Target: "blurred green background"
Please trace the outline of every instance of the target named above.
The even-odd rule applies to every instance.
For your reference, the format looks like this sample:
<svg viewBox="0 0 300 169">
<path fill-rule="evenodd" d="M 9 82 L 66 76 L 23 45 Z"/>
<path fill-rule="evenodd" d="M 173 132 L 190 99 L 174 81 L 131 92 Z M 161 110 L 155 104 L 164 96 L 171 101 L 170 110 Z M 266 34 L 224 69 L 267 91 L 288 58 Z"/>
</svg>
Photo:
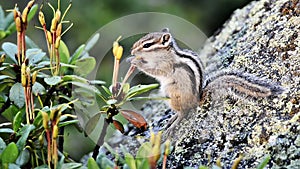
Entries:
<svg viewBox="0 0 300 169">
<path fill-rule="evenodd" d="M 61 0 L 62 5 L 61 6 L 63 12 L 67 7 L 71 1 L 72 4 L 71 9 L 65 18 L 75 24 L 73 26 L 62 38 L 68 46 L 71 54 L 75 51 L 78 46 L 87 41 L 89 37 L 93 35 L 100 28 L 110 22 L 126 15 L 142 12 L 158 12 L 171 14 L 184 19 L 195 25 L 206 34 L 207 37 L 211 36 L 212 34 L 220 29 L 224 23 L 230 16 L 235 9 L 245 6 L 251 0 L 170 0 L 149 0 L 147 1 L 135 0 L 72 0 L 74 1 L 65 0 Z M 44 32 L 33 27 L 36 25 L 39 26 L 37 16 L 31 23 L 28 28 L 27 35 L 43 48 L 46 49 L 44 39 Z M 22 10 L 29 0 L 1 0 L 0 3 L 3 9 L 12 9 L 16 3 Z M 57 0 L 35 0 L 40 5 L 44 4 L 43 11 L 45 14 L 47 23 L 51 22 L 50 17 L 52 13 L 47 3 L 50 2 L 56 7 Z M 101 67 L 104 71 L 111 72 L 112 68 L 112 62 L 113 58 L 109 57 L 104 59 L 101 63 Z M 111 73 L 107 73 L 100 70 L 98 73 L 97 78 L 107 81 L 110 81 L 111 77 Z M 129 54 L 130 45 L 131 45 L 130 39 L 127 44 L 121 44 L 128 48 L 127 49 L 125 54 Z M 16 37 L 12 35 L 5 40 L 15 42 Z M 96 57 L 97 54 L 91 53 Z M 133 38 L 132 42 L 137 38 Z M 0 41 L 0 45 L 4 42 Z"/>
<path fill-rule="evenodd" d="M 63 39 L 68 46 L 71 54 L 73 53 L 79 45 L 86 42 L 90 36 L 94 34 L 99 28 L 112 21 L 126 15 L 141 12 L 159 12 L 171 14 L 187 20 L 201 29 L 208 37 L 221 28 L 224 23 L 230 16 L 235 9 L 245 6 L 251 0 L 150 0 L 146 1 L 138 0 L 73 0 L 71 9 L 65 19 L 69 20 L 75 24 L 63 37 Z M 78 134 L 76 130 L 68 128 L 66 136 L 67 148 L 71 156 L 76 159 L 80 159 L 82 155 L 90 151 L 93 147 L 93 143 L 87 139 L 84 141 L 82 134 Z M 44 38 L 43 32 L 34 28 L 34 24 L 40 26 L 36 17 L 31 23 L 28 28 L 27 35 L 43 48 L 45 49 Z M 110 82 L 112 74 L 112 65 L 113 57 L 107 57 L 100 66 L 104 71 L 99 71 L 103 73 L 98 74 L 97 78 Z M 22 10 L 29 0 L 1 0 L 0 3 L 3 9 L 12 9 L 16 3 Z M 57 0 L 37 0 L 38 5 L 44 4 L 43 10 L 46 17 L 46 22 L 50 22 L 48 15 L 52 15 L 50 9 L 45 3 L 50 2 L 55 6 Z M 66 9 L 70 2 L 69 0 L 62 0 L 62 10 Z M 16 42 L 15 34 L 3 40 L 6 41 Z M 0 46 L 2 45 L 3 41 L 0 42 Z M 77 146 L 79 145 L 86 145 L 84 146 Z"/>
</svg>

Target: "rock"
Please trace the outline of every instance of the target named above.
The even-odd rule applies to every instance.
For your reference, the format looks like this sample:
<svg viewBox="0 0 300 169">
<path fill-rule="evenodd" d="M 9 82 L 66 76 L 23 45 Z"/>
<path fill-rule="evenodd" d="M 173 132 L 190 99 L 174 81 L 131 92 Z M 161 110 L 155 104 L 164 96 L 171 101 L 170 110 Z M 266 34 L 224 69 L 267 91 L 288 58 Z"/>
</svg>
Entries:
<svg viewBox="0 0 300 169">
<path fill-rule="evenodd" d="M 239 99 L 235 100 L 229 97 L 221 99 L 213 97 L 205 101 L 204 105 L 196 112 L 191 112 L 176 130 L 174 141 L 176 140 L 175 150 L 170 156 L 168 166 L 174 168 L 185 166 L 213 165 L 219 157 L 224 168 L 230 168 L 235 160 L 241 153 L 243 157 L 238 168 L 256 168 L 268 154 L 272 157 L 267 167 L 274 168 L 279 168 L 284 166 L 288 168 L 300 168 L 300 148 L 299 144 L 300 124 L 299 116 L 300 112 L 300 52 L 299 48 L 300 42 L 299 32 L 300 24 L 300 2 L 285 0 L 262 0 L 253 2 L 241 9 L 236 10 L 232 16 L 224 25 L 220 32 L 209 38 L 199 56 L 206 61 L 206 76 L 219 69 L 237 70 L 270 79 L 279 83 L 286 88 L 286 92 L 276 97 L 247 101 Z"/>
<path fill-rule="evenodd" d="M 236 10 L 220 31 L 208 39 L 200 54 L 206 65 L 206 77 L 218 70 L 224 69 L 245 72 L 263 78 L 269 79 L 282 85 L 286 90 L 283 94 L 269 98 L 257 99 L 234 99 L 230 97 L 219 98 L 213 97 L 205 98 L 202 106 L 195 111 L 191 111 L 187 118 L 183 120 L 177 128 L 172 138 L 175 149 L 168 157 L 168 168 L 179 168 L 185 166 L 197 166 L 204 165 L 213 166 L 219 158 L 223 168 L 231 168 L 235 159 L 242 155 L 244 156 L 237 167 L 242 168 L 256 168 L 266 156 L 270 155 L 271 159 L 268 164 L 267 168 L 300 168 L 300 105 L 300 52 L 299 48 L 300 42 L 300 2 L 291 0 L 261 0 L 254 1 L 242 9 Z M 144 106 L 145 115 L 155 129 L 163 126 L 166 120 L 160 120 L 166 118 L 170 112 L 165 104 L 159 101 L 153 101 Z M 138 139 L 126 139 L 123 143 L 133 150 L 140 146 Z"/>
</svg>

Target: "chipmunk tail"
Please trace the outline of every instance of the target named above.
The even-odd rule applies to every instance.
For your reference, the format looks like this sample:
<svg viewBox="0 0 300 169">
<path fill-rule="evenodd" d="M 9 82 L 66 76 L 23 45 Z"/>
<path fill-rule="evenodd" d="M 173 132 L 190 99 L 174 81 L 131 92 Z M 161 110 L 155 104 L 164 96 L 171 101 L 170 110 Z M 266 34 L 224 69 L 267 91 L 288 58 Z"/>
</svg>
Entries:
<svg viewBox="0 0 300 169">
<path fill-rule="evenodd" d="M 224 70 L 226 71 L 221 71 L 208 77 L 204 84 L 204 91 L 212 91 L 218 95 L 232 95 L 239 98 L 249 97 L 254 98 L 264 98 L 268 97 L 277 96 L 287 90 L 280 85 L 277 84 L 265 78 L 260 78 L 251 74 L 239 72 L 232 71 L 228 71 Z"/>
</svg>

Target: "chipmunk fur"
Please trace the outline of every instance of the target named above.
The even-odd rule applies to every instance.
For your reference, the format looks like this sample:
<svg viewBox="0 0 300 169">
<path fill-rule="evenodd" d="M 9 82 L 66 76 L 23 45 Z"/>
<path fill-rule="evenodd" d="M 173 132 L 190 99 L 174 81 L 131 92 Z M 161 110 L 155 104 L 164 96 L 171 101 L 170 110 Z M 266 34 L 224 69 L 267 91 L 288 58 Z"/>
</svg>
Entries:
<svg viewBox="0 0 300 169">
<path fill-rule="evenodd" d="M 157 79 L 161 85 L 161 90 L 166 96 L 170 98 L 169 103 L 170 107 L 177 113 L 170 120 L 166 127 L 168 136 L 190 110 L 198 106 L 203 95 L 203 91 L 209 91 L 223 89 L 228 89 L 232 91 L 231 93 L 236 96 L 249 96 L 255 98 L 267 97 L 279 94 L 284 90 L 281 86 L 276 85 L 268 80 L 261 79 L 253 75 L 231 71 L 221 71 L 212 75 L 206 79 L 204 77 L 204 67 L 197 53 L 187 49 L 180 49 L 167 28 L 159 32 L 149 33 L 134 43 L 131 52 L 133 56 L 130 60 L 131 64 L 137 67 L 141 71 L 148 75 Z"/>
</svg>

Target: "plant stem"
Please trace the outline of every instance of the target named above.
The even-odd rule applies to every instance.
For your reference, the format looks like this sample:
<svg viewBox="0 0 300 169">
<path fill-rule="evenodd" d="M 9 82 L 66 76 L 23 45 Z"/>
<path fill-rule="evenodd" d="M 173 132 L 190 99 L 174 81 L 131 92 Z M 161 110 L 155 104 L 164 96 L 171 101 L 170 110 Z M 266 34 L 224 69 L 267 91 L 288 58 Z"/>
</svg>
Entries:
<svg viewBox="0 0 300 169">
<path fill-rule="evenodd" d="M 117 96 L 119 96 L 119 94 L 120 94 L 122 90 L 124 85 L 130 76 L 134 71 L 136 67 L 132 65 L 131 65 L 124 78 L 121 84 L 121 86 Z"/>
<path fill-rule="evenodd" d="M 94 149 L 92 157 L 96 160 L 97 157 L 99 153 L 99 149 L 101 145 L 102 146 L 103 145 L 105 136 L 107 132 L 107 128 L 109 124 L 105 118 L 101 134 L 97 142 L 97 144 Z"/>
<path fill-rule="evenodd" d="M 113 77 L 112 86 L 115 87 L 117 83 L 118 74 L 119 68 L 119 60 L 115 58 L 114 60 L 114 64 Z"/>
<path fill-rule="evenodd" d="M 164 153 L 163 164 L 163 168 L 161 169 L 166 169 L 167 157 L 166 153 L 165 155 Z"/>
<path fill-rule="evenodd" d="M 51 143 L 50 132 L 47 128 L 46 130 L 47 144 L 47 152 L 48 158 L 47 156 L 48 165 L 50 168 L 51 160 Z"/>
</svg>

